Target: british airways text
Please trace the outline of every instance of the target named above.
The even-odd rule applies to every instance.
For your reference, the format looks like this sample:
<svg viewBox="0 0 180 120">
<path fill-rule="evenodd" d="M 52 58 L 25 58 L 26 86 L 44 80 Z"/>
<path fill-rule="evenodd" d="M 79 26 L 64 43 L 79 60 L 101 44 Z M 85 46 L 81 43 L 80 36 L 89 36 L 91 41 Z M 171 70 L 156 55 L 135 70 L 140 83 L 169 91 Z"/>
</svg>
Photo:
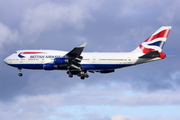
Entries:
<svg viewBox="0 0 180 120">
<path fill-rule="evenodd" d="M 39 55 L 32 55 L 29 57 L 33 59 L 34 58 L 43 58 L 41 59 L 46 58 L 57 58 L 62 57 L 58 55 L 52 56 L 54 55 L 43 55 L 45 56 Z"/>
</svg>

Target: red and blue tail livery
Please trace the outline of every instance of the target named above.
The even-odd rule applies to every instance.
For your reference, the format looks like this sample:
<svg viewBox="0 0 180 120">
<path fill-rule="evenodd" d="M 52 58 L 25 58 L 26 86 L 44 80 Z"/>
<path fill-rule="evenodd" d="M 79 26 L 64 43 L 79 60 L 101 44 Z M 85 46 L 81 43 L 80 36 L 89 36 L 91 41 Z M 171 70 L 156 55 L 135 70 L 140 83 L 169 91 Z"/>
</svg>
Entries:
<svg viewBox="0 0 180 120">
<path fill-rule="evenodd" d="M 88 72 L 93 73 L 97 72 L 102 73 L 109 73 L 114 72 L 116 68 L 117 69 L 134 65 L 163 59 L 167 56 L 166 55 L 162 50 L 165 43 L 167 39 L 171 29 L 171 26 L 163 26 L 160 28 L 148 38 L 134 50 L 131 52 L 115 52 L 111 53 L 101 52 L 83 52 L 84 47 L 86 46 L 87 42 L 82 43 L 80 46 L 76 47 L 69 52 L 68 51 L 48 50 L 19 50 L 14 53 L 8 57 L 4 59 L 4 61 L 7 65 L 18 68 L 20 72 L 19 72 L 18 76 L 22 76 L 22 69 L 31 69 L 36 70 L 34 69 L 43 70 L 65 70 L 68 75 L 68 76 L 72 78 L 75 75 L 79 76 L 82 80 L 89 77 Z"/>
<path fill-rule="evenodd" d="M 145 40 L 142 44 L 137 47 L 138 48 L 133 51 L 135 52 L 141 52 L 141 51 L 145 54 L 151 51 L 156 51 L 161 52 L 168 36 L 170 32 L 171 28 L 171 26 L 164 26 L 159 29 L 153 34 Z"/>
</svg>

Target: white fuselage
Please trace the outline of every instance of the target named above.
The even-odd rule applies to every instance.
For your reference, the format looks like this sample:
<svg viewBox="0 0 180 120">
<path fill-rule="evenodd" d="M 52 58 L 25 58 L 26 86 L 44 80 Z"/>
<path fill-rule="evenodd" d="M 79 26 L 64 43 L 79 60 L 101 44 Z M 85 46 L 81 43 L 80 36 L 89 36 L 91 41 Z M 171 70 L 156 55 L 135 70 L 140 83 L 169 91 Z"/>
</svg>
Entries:
<svg viewBox="0 0 180 120">
<path fill-rule="evenodd" d="M 82 65 L 83 69 L 88 70 L 96 70 L 111 69 L 115 69 L 129 66 L 138 64 L 152 61 L 161 59 L 159 58 L 138 58 L 143 54 L 139 53 L 130 52 L 124 53 L 110 53 L 104 52 L 100 53 L 96 52 L 84 52 L 80 55 L 84 56 L 80 64 Z M 50 50 L 19 50 L 5 59 L 5 63 L 11 66 L 19 68 L 28 69 L 43 69 L 43 65 L 47 63 L 54 63 L 54 59 L 62 57 L 68 53 L 69 52 L 64 51 Z M 55 69 L 63 70 L 67 70 L 65 66 L 60 66 Z"/>
</svg>

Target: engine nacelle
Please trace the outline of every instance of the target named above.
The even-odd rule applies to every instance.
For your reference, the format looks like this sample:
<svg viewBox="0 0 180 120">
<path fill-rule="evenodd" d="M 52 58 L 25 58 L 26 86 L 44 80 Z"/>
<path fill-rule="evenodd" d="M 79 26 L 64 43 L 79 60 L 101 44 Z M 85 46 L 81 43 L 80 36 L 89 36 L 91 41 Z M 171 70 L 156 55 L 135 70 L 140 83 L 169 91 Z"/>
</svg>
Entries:
<svg viewBox="0 0 180 120">
<path fill-rule="evenodd" d="M 61 65 L 69 63 L 69 60 L 66 58 L 55 58 L 54 60 L 54 64 L 59 65 Z"/>
<path fill-rule="evenodd" d="M 110 73 L 116 71 L 114 69 L 111 69 L 107 70 L 100 70 L 100 73 Z"/>
<path fill-rule="evenodd" d="M 43 65 L 44 70 L 54 70 L 55 69 L 55 65 L 51 63 L 47 63 Z"/>
</svg>

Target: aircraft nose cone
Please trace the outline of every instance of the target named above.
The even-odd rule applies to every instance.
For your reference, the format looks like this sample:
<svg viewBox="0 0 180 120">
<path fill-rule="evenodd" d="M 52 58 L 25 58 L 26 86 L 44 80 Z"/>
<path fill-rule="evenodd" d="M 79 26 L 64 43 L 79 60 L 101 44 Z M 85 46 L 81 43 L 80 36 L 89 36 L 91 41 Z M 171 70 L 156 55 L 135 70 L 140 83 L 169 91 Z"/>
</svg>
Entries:
<svg viewBox="0 0 180 120">
<path fill-rule="evenodd" d="M 4 61 L 4 63 L 9 64 L 7 62 L 7 58 L 5 58 Z"/>
<path fill-rule="evenodd" d="M 5 57 L 4 62 L 6 64 L 10 64 L 7 57 L 6 59 Z"/>
</svg>

